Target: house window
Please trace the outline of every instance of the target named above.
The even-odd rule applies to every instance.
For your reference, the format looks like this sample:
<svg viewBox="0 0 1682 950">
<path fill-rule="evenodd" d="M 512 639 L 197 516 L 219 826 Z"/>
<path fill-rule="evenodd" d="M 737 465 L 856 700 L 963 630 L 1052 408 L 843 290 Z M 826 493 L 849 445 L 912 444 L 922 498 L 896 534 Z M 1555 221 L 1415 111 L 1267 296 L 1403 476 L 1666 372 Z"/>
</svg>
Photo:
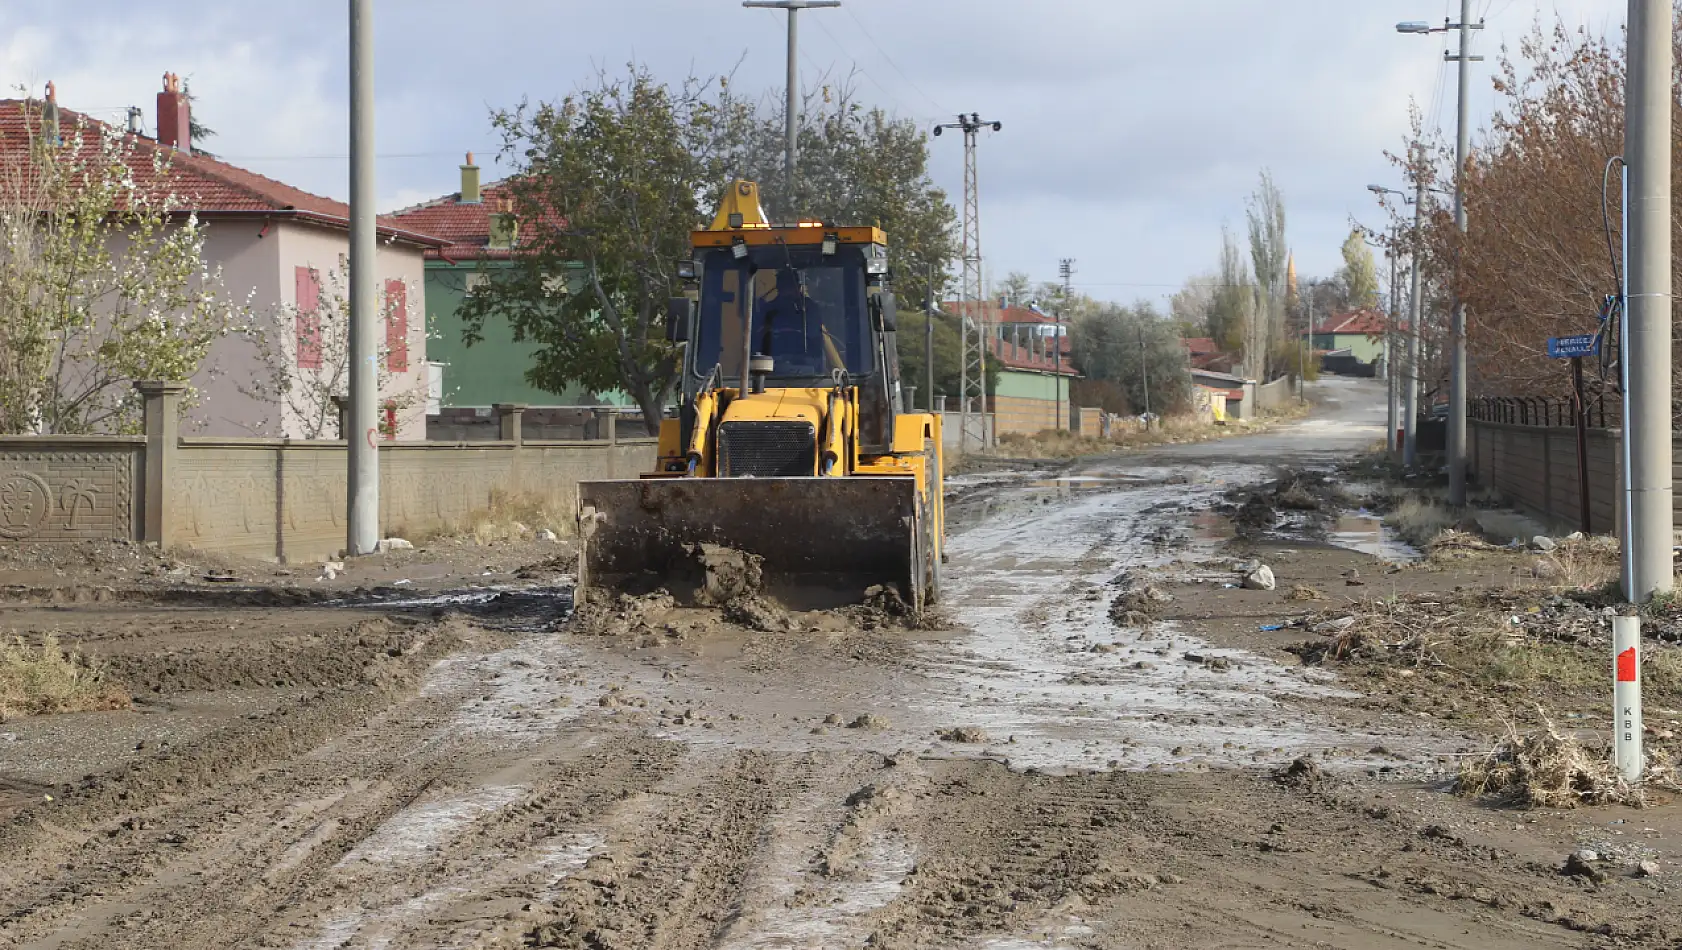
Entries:
<svg viewBox="0 0 1682 950">
<path fill-rule="evenodd" d="M 481 272 L 476 272 L 465 275 L 465 291 L 470 294 L 479 288 L 488 284 L 490 279 L 488 274 Z"/>
<path fill-rule="evenodd" d="M 569 295 L 570 289 L 566 275 L 560 274 L 543 277 L 542 288 L 546 296 L 553 297 L 563 297 Z"/>
<path fill-rule="evenodd" d="M 408 312 L 405 282 L 399 279 L 386 280 L 385 291 L 387 371 L 400 373 L 408 371 Z"/>
<path fill-rule="evenodd" d="M 296 366 L 301 369 L 320 369 L 322 365 L 322 329 L 319 308 L 320 281 L 318 272 L 311 268 L 300 266 L 295 268 L 296 336 Z"/>
</svg>

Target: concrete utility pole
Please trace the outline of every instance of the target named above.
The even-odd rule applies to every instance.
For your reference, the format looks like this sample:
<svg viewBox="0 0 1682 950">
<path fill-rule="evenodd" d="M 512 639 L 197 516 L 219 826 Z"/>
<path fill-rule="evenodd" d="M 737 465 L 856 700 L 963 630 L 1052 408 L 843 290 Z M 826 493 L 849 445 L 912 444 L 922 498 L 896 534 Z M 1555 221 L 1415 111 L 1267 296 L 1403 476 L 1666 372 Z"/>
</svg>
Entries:
<svg viewBox="0 0 1682 950">
<path fill-rule="evenodd" d="M 1628 261 L 1627 334 L 1624 346 L 1628 383 L 1625 436 L 1628 440 L 1629 536 L 1623 541 L 1629 601 L 1646 602 L 1654 593 L 1668 593 L 1673 587 L 1671 353 L 1671 261 L 1672 7 L 1669 0 L 1629 0 L 1625 156 L 1628 172 Z"/>
<path fill-rule="evenodd" d="M 934 367 L 934 335 L 937 306 L 936 299 L 935 270 L 932 264 L 927 267 L 927 276 L 925 306 L 925 363 L 927 392 L 926 401 L 927 407 L 930 412 L 936 411 L 934 389 L 935 372 Z"/>
<path fill-rule="evenodd" d="M 1460 507 L 1466 504 L 1467 448 L 1467 360 L 1464 304 L 1456 291 L 1452 301 L 1450 336 L 1450 395 L 1447 442 L 1450 505 Z M 1459 33 L 1459 54 L 1444 53 L 1445 61 L 1457 63 L 1459 77 L 1455 184 L 1455 221 L 1462 236 L 1468 228 L 1464 197 L 1464 169 L 1469 150 L 1469 65 L 1484 59 L 1469 53 L 1470 31 L 1484 29 L 1484 23 L 1471 23 L 1471 0 L 1461 0 L 1461 14 L 1459 23 L 1446 22 L 1440 31 L 1420 22 L 1406 22 L 1396 25 L 1399 32 L 1415 34 L 1454 31 Z"/>
<path fill-rule="evenodd" d="M 780 9 L 787 11 L 787 65 L 785 171 L 789 200 L 793 203 L 797 178 L 799 101 L 797 12 L 804 9 L 831 8 L 842 6 L 840 0 L 744 0 L 743 7 Z"/>
<path fill-rule="evenodd" d="M 959 114 L 957 122 L 937 125 L 932 130 L 936 137 L 946 128 L 961 129 L 964 135 L 965 156 L 962 249 L 963 272 L 960 293 L 960 328 L 962 341 L 960 405 L 961 411 L 959 449 L 967 452 L 972 435 L 983 450 L 989 447 L 987 419 L 986 359 L 990 330 L 986 307 L 979 228 L 979 194 L 976 164 L 976 146 L 980 130 L 990 127 L 995 132 L 1002 130 L 1002 122 L 981 120 L 978 113 Z M 976 398 L 977 413 L 970 413 L 970 398 Z"/>
<path fill-rule="evenodd" d="M 1407 361 L 1405 377 L 1405 417 L 1403 421 L 1403 465 L 1410 468 L 1416 464 L 1416 449 L 1419 387 L 1420 343 L 1422 332 L 1423 310 L 1419 246 L 1422 236 L 1422 219 L 1425 188 L 1423 175 L 1415 169 L 1415 212 L 1413 230 L 1413 248 L 1410 258 L 1410 324 L 1407 336 Z"/>
<path fill-rule="evenodd" d="M 348 479 L 347 554 L 358 555 L 374 552 L 379 540 L 379 476 L 377 404 L 378 391 L 376 338 L 378 312 L 376 262 L 372 0 L 350 0 L 350 144 L 351 166 L 350 199 L 350 267 L 349 388 L 351 427 L 347 433 Z"/>
<path fill-rule="evenodd" d="M 1053 377 L 1056 394 L 1056 429 L 1063 429 L 1062 414 L 1064 402 L 1064 382 L 1062 374 L 1062 342 L 1064 327 L 1064 313 L 1072 297 L 1072 281 L 1074 258 L 1065 258 L 1060 261 L 1059 269 L 1064 289 L 1064 299 L 1056 314 L 1056 326 L 1054 339 L 1053 358 L 1054 373 Z"/>
<path fill-rule="evenodd" d="M 1385 365 L 1388 397 L 1387 404 L 1388 419 L 1387 430 L 1387 444 L 1393 453 L 1397 448 L 1397 426 L 1401 393 L 1399 379 L 1396 369 L 1395 349 L 1396 335 L 1395 316 L 1399 307 L 1397 274 L 1398 270 L 1397 254 L 1398 228 L 1393 224 L 1391 230 L 1391 238 L 1387 253 L 1390 269 L 1390 302 L 1386 319 Z"/>
</svg>

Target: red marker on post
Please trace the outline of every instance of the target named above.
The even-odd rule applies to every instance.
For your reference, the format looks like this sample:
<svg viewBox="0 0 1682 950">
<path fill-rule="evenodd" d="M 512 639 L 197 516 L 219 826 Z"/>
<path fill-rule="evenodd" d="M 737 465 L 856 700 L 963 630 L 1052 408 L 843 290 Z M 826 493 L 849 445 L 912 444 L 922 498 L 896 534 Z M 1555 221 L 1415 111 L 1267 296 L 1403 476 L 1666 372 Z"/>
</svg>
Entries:
<svg viewBox="0 0 1682 950">
<path fill-rule="evenodd" d="M 1614 678 L 1613 712 L 1615 765 L 1623 778 L 1631 783 L 1639 780 L 1645 770 L 1642 749 L 1642 718 L 1640 684 L 1640 618 L 1633 616 L 1618 616 L 1613 618 Z"/>
</svg>

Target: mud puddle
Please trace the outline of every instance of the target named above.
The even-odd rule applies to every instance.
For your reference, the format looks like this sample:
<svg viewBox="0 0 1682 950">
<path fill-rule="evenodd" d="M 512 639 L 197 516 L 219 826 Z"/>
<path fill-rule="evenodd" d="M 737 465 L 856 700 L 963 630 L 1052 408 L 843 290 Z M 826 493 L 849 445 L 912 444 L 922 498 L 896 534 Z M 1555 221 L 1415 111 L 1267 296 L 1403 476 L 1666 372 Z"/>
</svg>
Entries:
<svg viewBox="0 0 1682 950">
<path fill-rule="evenodd" d="M 1219 523 L 1194 516 L 1188 533 L 1186 509 L 1210 506 L 1224 485 L 1265 476 L 1264 469 L 1231 465 L 1218 480 L 1188 472 L 1181 483 L 1077 493 L 1027 519 L 985 523 L 952 539 L 948 602 L 964 605 L 960 618 L 969 632 L 952 643 L 924 652 L 929 671 L 949 684 L 952 694 L 929 696 L 923 714 L 978 728 L 992 741 L 986 753 L 1007 758 L 1012 766 L 1052 771 L 1115 768 L 1190 767 L 1271 763 L 1329 750 L 1354 765 L 1370 747 L 1408 745 L 1407 736 L 1359 732 L 1303 715 L 1303 704 L 1319 697 L 1348 696 L 1320 671 L 1284 667 L 1260 655 L 1216 648 L 1175 626 L 1117 627 L 1108 615 L 1114 580 L 1126 570 L 1166 565 L 1182 552 L 1187 541 L 1221 530 Z"/>
</svg>

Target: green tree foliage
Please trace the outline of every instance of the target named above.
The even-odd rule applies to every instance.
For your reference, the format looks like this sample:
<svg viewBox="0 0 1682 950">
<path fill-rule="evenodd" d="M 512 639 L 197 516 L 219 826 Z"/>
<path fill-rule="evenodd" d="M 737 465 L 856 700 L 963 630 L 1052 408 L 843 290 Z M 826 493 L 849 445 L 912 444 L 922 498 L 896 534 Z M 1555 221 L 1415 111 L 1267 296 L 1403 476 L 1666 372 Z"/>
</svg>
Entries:
<svg viewBox="0 0 1682 950">
<path fill-rule="evenodd" d="M 1248 344 L 1256 306 L 1255 287 L 1243 254 L 1232 232 L 1224 227 L 1216 281 L 1207 317 L 1208 334 L 1223 351 L 1241 352 Z"/>
<path fill-rule="evenodd" d="M 1376 263 L 1363 231 L 1356 229 L 1350 232 L 1341 249 L 1344 265 L 1338 274 L 1348 306 L 1354 308 L 1369 308 L 1377 305 L 1379 293 Z"/>
<path fill-rule="evenodd" d="M 898 313 L 897 349 L 903 384 L 918 387 L 917 406 L 925 405 L 927 383 L 925 358 L 927 317 L 921 310 Z M 961 341 L 957 317 L 949 313 L 938 313 L 934 319 L 934 341 L 935 389 L 936 395 L 956 398 L 961 390 L 962 358 Z M 996 359 L 987 363 L 987 391 L 990 395 L 996 390 L 999 368 Z"/>
<path fill-rule="evenodd" d="M 1087 379 L 1113 384 L 1122 392 L 1132 412 L 1142 412 L 1148 401 L 1151 412 L 1162 415 L 1185 410 L 1190 406 L 1190 384 L 1186 350 L 1173 322 L 1162 317 L 1150 303 L 1142 302 L 1129 307 L 1107 303 L 1097 304 L 1076 318 L 1071 333 L 1072 357 L 1076 366 Z"/>
<path fill-rule="evenodd" d="M 996 288 L 995 296 L 1007 298 L 1013 305 L 1023 305 L 1035 296 L 1034 286 L 1028 274 L 1018 271 L 1012 271 L 1000 282 Z"/>
<path fill-rule="evenodd" d="M 623 79 L 599 75 L 594 85 L 557 103 L 524 104 L 492 114 L 514 168 L 510 181 L 522 245 L 513 268 L 492 271 L 461 307 L 469 345 L 478 341 L 486 318 L 506 318 L 516 339 L 540 346 L 527 381 L 551 393 L 576 385 L 595 391 L 624 390 L 642 409 L 651 433 L 675 393 L 679 351 L 664 340 L 663 319 L 668 298 L 680 292 L 674 262 L 690 255 L 689 231 L 705 226 L 730 179 L 756 180 L 767 214 L 776 222 L 816 218 L 842 225 L 876 225 L 887 232 L 894 289 L 903 312 L 922 307 L 931 269 L 939 285 L 954 258 L 951 205 L 927 176 L 927 142 L 915 124 L 857 104 L 845 90 L 808 103 L 802 118 L 798 190 L 791 195 L 783 168 L 783 118 L 764 101 L 737 96 L 723 80 L 666 85 L 634 65 Z M 560 278 L 572 264 L 582 265 L 582 280 Z"/>
<path fill-rule="evenodd" d="M 667 300 L 681 292 L 674 263 L 690 254 L 689 232 L 703 221 L 700 196 L 718 191 L 722 170 L 715 153 L 719 110 L 698 81 L 671 88 L 635 67 L 625 79 L 599 78 L 597 84 L 562 101 L 495 112 L 492 122 L 504 135 L 504 153 L 515 165 L 511 188 L 523 246 L 512 268 L 495 270 L 465 301 L 460 312 L 472 345 L 491 316 L 507 319 L 516 340 L 538 343 L 535 363 L 524 374 L 535 387 L 558 393 L 575 384 L 596 391 L 623 390 L 641 407 L 649 433 L 654 434 L 678 380 L 678 352 L 663 336 Z M 584 273 L 576 289 L 563 278 L 575 261 Z"/>
<path fill-rule="evenodd" d="M 954 237 L 955 212 L 943 191 L 928 177 L 928 138 L 914 120 L 898 118 L 860 103 L 848 83 L 807 93 L 800 116 L 798 174 L 793 193 L 784 170 L 786 123 L 782 97 L 752 99 L 738 96 L 726 87 L 713 119 L 722 175 L 710 195 L 720 192 L 727 179 L 743 178 L 758 182 L 766 214 L 777 224 L 812 218 L 842 226 L 874 225 L 886 231 L 893 286 L 901 310 L 923 307 L 930 270 L 936 275 L 937 297 L 957 253 Z"/>
<path fill-rule="evenodd" d="M 109 125 L 52 126 L 36 101 L 21 104 L 31 160 L 0 169 L 0 433 L 76 434 L 139 431 L 141 409 L 131 382 L 145 379 L 186 380 L 198 374 L 213 343 L 245 321 L 245 308 L 224 298 L 220 268 L 207 268 L 202 259 L 205 229 L 169 192 L 170 167 L 163 151 L 139 153 L 140 145 Z M 162 186 L 137 183 L 135 165 L 147 166 Z"/>
</svg>

